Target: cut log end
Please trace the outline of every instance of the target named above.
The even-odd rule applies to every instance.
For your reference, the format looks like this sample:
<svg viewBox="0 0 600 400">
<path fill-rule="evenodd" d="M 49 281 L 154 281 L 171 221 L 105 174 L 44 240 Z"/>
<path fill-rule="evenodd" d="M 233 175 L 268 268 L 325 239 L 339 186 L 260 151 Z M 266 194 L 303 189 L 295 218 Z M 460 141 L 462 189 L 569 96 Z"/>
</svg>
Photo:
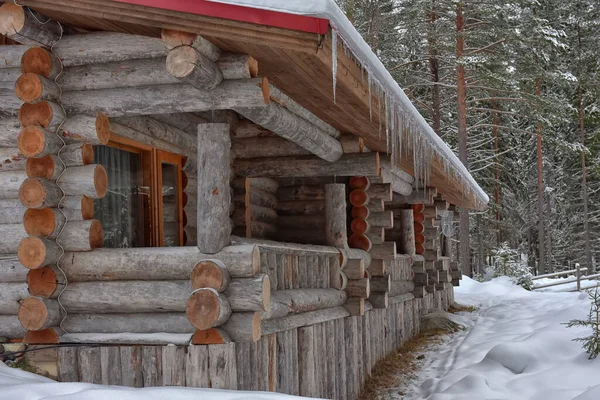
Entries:
<svg viewBox="0 0 600 400">
<path fill-rule="evenodd" d="M 18 113 L 18 119 L 22 127 L 33 126 L 40 126 L 47 128 L 56 117 L 54 114 L 54 110 L 50 103 L 45 100 L 35 104 L 26 103 L 21 106 Z"/>
<path fill-rule="evenodd" d="M 223 344 L 231 342 L 230 338 L 220 329 L 213 328 L 205 330 L 197 330 L 192 337 L 191 342 L 192 344 L 197 345 Z"/>
<path fill-rule="evenodd" d="M 42 206 L 46 198 L 47 194 L 46 190 L 42 182 L 37 178 L 27 178 L 21 185 L 19 189 L 19 198 L 24 206 L 31 208 L 38 208 Z"/>
<path fill-rule="evenodd" d="M 194 33 L 185 32 L 176 30 L 168 29 L 163 29 L 161 32 L 161 37 L 163 41 L 168 49 L 173 49 L 180 46 L 189 46 L 194 42 L 198 35 Z"/>
<path fill-rule="evenodd" d="M 54 211 L 50 208 L 44 208 L 40 209 L 26 209 L 23 219 L 23 223 L 25 230 L 29 235 L 34 236 L 48 237 L 55 231 L 57 223 Z"/>
<path fill-rule="evenodd" d="M 365 219 L 361 218 L 356 218 L 352 220 L 351 225 L 351 231 L 354 233 L 362 234 L 366 233 L 369 229 L 369 224 Z"/>
<path fill-rule="evenodd" d="M 191 324 L 198 329 L 205 330 L 221 324 L 227 319 L 231 312 L 227 300 L 212 289 L 200 289 L 193 292 L 188 299 L 186 306 L 186 314 Z"/>
<path fill-rule="evenodd" d="M 351 235 L 348 241 L 351 248 L 355 248 L 363 250 L 367 252 L 371 250 L 372 246 L 372 244 L 370 240 L 365 235 L 361 234 L 356 234 Z"/>
<path fill-rule="evenodd" d="M 59 277 L 52 266 L 45 266 L 45 267 L 29 271 L 27 275 L 27 283 L 30 294 L 34 296 L 39 296 L 47 298 L 52 297 L 57 291 L 59 283 Z"/>
<path fill-rule="evenodd" d="M 416 244 L 415 246 L 415 250 L 416 254 L 424 255 L 423 254 L 425 253 L 425 249 L 423 245 L 421 244 Z"/>
<path fill-rule="evenodd" d="M 105 169 L 102 165 L 96 165 L 94 172 L 94 184 L 96 193 L 98 198 L 102 198 L 106 195 L 108 186 L 108 180 L 107 173 Z"/>
<path fill-rule="evenodd" d="M 192 288 L 195 290 L 201 288 L 212 288 L 220 292 L 224 291 L 228 286 L 230 279 L 229 273 L 222 262 L 217 260 L 203 260 L 196 265 L 192 272 L 191 276 Z"/>
<path fill-rule="evenodd" d="M 364 206 L 359 206 L 361 207 L 353 207 L 351 212 L 352 218 L 360 218 L 367 219 L 369 215 L 369 211 L 368 207 Z"/>
<path fill-rule="evenodd" d="M 51 53 L 47 50 L 41 47 L 36 46 L 25 51 L 21 59 L 21 69 L 23 73 L 34 73 L 49 78 L 53 73 L 53 58 Z"/>
<path fill-rule="evenodd" d="M 421 213 L 424 211 L 425 205 L 423 204 L 411 204 L 413 205 L 411 207 L 413 211 Z"/>
<path fill-rule="evenodd" d="M 49 315 L 49 311 L 47 306 L 41 298 L 37 297 L 29 297 L 22 300 L 18 312 L 18 318 L 20 322 L 25 329 L 34 331 L 41 330 L 47 322 Z"/>
<path fill-rule="evenodd" d="M 25 22 L 25 9 L 22 7 L 10 2 L 8 2 L 3 4 L 0 8 L 0 34 L 7 36 L 13 35 L 19 32 L 23 29 Z"/>
<path fill-rule="evenodd" d="M 177 78 L 183 78 L 187 77 L 194 72 L 194 70 L 200 61 L 198 52 L 193 48 L 189 46 L 180 46 L 171 50 L 168 55 L 166 62 L 166 69 L 171 75 Z"/>
<path fill-rule="evenodd" d="M 59 344 L 59 336 L 57 333 L 56 329 L 52 328 L 48 328 L 40 331 L 28 331 L 25 335 L 23 339 L 23 343 L 28 344 Z"/>
<path fill-rule="evenodd" d="M 99 112 L 96 116 L 96 129 L 99 142 L 104 145 L 108 143 L 111 135 L 110 132 L 110 124 L 109 119 L 105 113 Z"/>
<path fill-rule="evenodd" d="M 39 156 L 43 152 L 46 147 L 46 137 L 42 127 L 34 126 L 30 126 L 23 129 L 19 135 L 17 141 L 18 147 L 22 154 L 26 157 L 35 157 Z"/>
<path fill-rule="evenodd" d="M 42 267 L 46 258 L 47 252 L 46 246 L 43 240 L 37 237 L 27 237 L 22 240 L 18 248 L 18 256 L 19 260 L 26 268 L 35 269 Z"/>
<path fill-rule="evenodd" d="M 92 219 L 94 216 L 94 201 L 93 199 L 86 196 L 83 196 L 81 202 L 81 211 L 82 219 L 85 220 Z"/>
<path fill-rule="evenodd" d="M 262 90 L 265 104 L 269 104 L 270 102 L 270 95 L 271 97 L 270 90 L 270 86 L 267 77 L 263 77 L 260 86 Z"/>
<path fill-rule="evenodd" d="M 48 155 L 40 158 L 28 158 L 26 162 L 26 173 L 28 177 L 41 177 L 46 179 L 50 179 L 54 176 L 55 170 L 55 165 L 52 156 Z"/>
<path fill-rule="evenodd" d="M 368 177 L 364 176 L 356 176 L 350 178 L 349 183 L 350 188 L 354 190 L 355 189 L 367 190 L 369 188 L 370 184 Z"/>
<path fill-rule="evenodd" d="M 30 103 L 38 102 L 42 96 L 44 91 L 44 85 L 40 75 L 33 73 L 23 73 L 17 80 L 15 84 L 15 93 L 19 99 L 21 99 L 23 102 Z"/>
<path fill-rule="evenodd" d="M 91 222 L 89 230 L 89 237 L 90 249 L 94 249 L 103 247 L 103 231 L 102 226 L 99 220 L 94 219 Z"/>
<path fill-rule="evenodd" d="M 350 193 L 349 197 L 349 201 L 353 206 L 358 207 L 364 206 L 368 204 L 369 200 L 369 198 L 367 192 L 361 189 L 355 189 Z"/>
</svg>

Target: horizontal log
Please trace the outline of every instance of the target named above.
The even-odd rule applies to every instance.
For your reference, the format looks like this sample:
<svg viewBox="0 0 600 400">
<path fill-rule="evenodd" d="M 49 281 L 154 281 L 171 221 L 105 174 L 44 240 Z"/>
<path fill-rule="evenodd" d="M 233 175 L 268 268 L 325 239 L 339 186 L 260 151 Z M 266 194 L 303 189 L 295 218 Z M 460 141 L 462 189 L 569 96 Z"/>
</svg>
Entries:
<svg viewBox="0 0 600 400">
<path fill-rule="evenodd" d="M 43 157 L 52 154 L 57 154 L 63 146 L 63 141 L 55 134 L 41 127 L 35 126 L 29 126 L 22 130 L 17 139 L 18 148 L 21 153 L 27 157 Z"/>
<path fill-rule="evenodd" d="M 62 102 L 68 114 L 88 114 L 102 112 L 112 117 L 160 114 L 164 113 L 187 112 L 234 109 L 238 107 L 264 107 L 266 95 L 264 91 L 268 85 L 265 78 L 253 78 L 246 80 L 230 80 L 224 81 L 214 89 L 210 91 L 200 91 L 189 85 L 183 84 L 148 86 L 129 88 L 101 89 L 97 90 L 64 92 L 61 98 Z"/>
<path fill-rule="evenodd" d="M 354 190 L 355 189 L 365 190 L 365 191 L 369 189 L 370 185 L 370 181 L 368 177 L 366 176 L 354 176 L 356 177 L 351 177 L 349 181 L 349 185 L 350 189 Z"/>
<path fill-rule="evenodd" d="M 62 37 L 62 28 L 58 21 L 41 19 L 28 9 L 13 3 L 8 2 L 3 4 L 0 8 L 0 34 L 1 34 L 19 43 L 31 45 L 42 45 L 49 48 L 56 44 Z"/>
<path fill-rule="evenodd" d="M 274 208 L 277 204 L 277 200 L 276 196 L 272 193 L 265 192 L 260 190 L 250 190 L 249 195 L 249 204 L 252 205 L 268 208 Z M 235 194 L 233 198 L 234 202 L 245 207 L 246 203 L 246 194 Z"/>
<path fill-rule="evenodd" d="M 396 249 L 396 242 L 384 242 L 381 244 L 373 244 L 372 248 L 370 252 L 373 259 L 394 260 L 397 254 Z"/>
<path fill-rule="evenodd" d="M 258 61 L 251 56 L 242 54 L 237 54 L 225 53 L 215 62 L 221 71 L 224 79 L 249 79 L 258 76 Z"/>
<path fill-rule="evenodd" d="M 200 330 L 196 331 L 192 338 L 192 344 L 198 345 L 215 344 L 222 344 L 232 342 L 255 342 L 259 340 L 261 336 L 261 324 L 260 315 L 257 311 L 253 313 L 233 313 L 229 319 L 222 325 L 217 328 L 213 328 L 206 330 Z"/>
<path fill-rule="evenodd" d="M 371 289 L 374 292 L 389 292 L 391 287 L 391 278 L 388 274 L 388 276 L 378 277 L 371 277 L 370 281 Z"/>
<path fill-rule="evenodd" d="M 18 199 L 0 199 L 0 224 L 21 224 L 23 221 L 23 217 L 25 213 L 26 207 L 24 207 Z"/>
<path fill-rule="evenodd" d="M 379 245 L 384 243 L 387 239 L 387 238 L 385 234 L 385 229 L 380 227 L 370 227 L 369 231 L 364 234 L 371 242 L 374 246 L 375 244 Z"/>
<path fill-rule="evenodd" d="M 406 196 L 400 194 L 394 193 L 393 198 L 391 202 L 389 202 L 389 208 L 395 208 L 399 207 L 402 208 L 408 204 L 433 204 L 433 197 L 437 194 L 437 190 L 434 188 L 428 188 L 426 189 L 416 189 L 412 191 L 410 195 Z"/>
<path fill-rule="evenodd" d="M 4 337 L 8 339 L 20 339 L 24 337 L 27 331 L 23 327 L 18 319 L 17 315 L 0 315 L 0 336 Z M 1 63 L 1 57 L 0 60 Z"/>
<path fill-rule="evenodd" d="M 0 172 L 5 171 L 13 171 L 24 170 L 27 160 L 25 156 L 20 152 L 18 148 L 0 148 Z"/>
<path fill-rule="evenodd" d="M 194 247 L 154 248 L 104 249 L 99 249 L 89 252 L 80 252 L 66 253 L 61 260 L 60 266 L 66 273 L 70 281 L 77 282 L 81 281 L 140 280 L 160 281 L 165 280 L 182 280 L 189 279 L 195 267 L 204 260 L 220 260 L 224 265 L 232 278 L 245 278 L 255 276 L 260 270 L 260 251 L 257 245 L 249 244 L 227 246 L 217 254 L 204 254 Z"/>
<path fill-rule="evenodd" d="M 236 178 L 232 180 L 232 187 L 245 191 L 249 188 L 250 191 L 259 191 L 266 192 L 271 194 L 275 194 L 279 187 L 279 183 L 273 179 L 267 178 Z M 247 187 L 246 184 L 250 185 Z"/>
<path fill-rule="evenodd" d="M 373 245 L 369 238 L 363 234 L 354 233 L 348 238 L 348 243 L 351 248 L 358 249 L 368 252 L 370 252 Z"/>
<path fill-rule="evenodd" d="M 186 308 L 186 315 L 191 324 L 198 329 L 204 330 L 221 325 L 227 321 L 231 315 L 231 309 L 226 297 L 219 294 L 216 290 L 208 288 L 201 288 L 196 290 L 192 293 L 187 301 Z"/>
<path fill-rule="evenodd" d="M 272 224 L 276 222 L 278 217 L 276 212 L 271 208 L 264 207 L 253 205 L 245 209 L 239 208 L 238 207 L 235 211 L 232 218 L 236 226 L 246 225 L 248 220 L 255 222 L 262 222 Z"/>
<path fill-rule="evenodd" d="M 0 191 L 0 199 L 19 199 L 19 191 L 22 184 L 27 178 L 25 171 L 6 171 L 4 172 L 0 172 L 0 186 L 3 190 Z"/>
<path fill-rule="evenodd" d="M 325 227 L 325 219 L 323 215 L 283 215 L 277 217 L 277 226 L 285 230 L 297 229 L 306 230 L 311 230 L 324 231 Z"/>
<path fill-rule="evenodd" d="M 343 270 L 349 280 L 354 280 L 361 279 L 365 278 L 365 262 L 362 258 L 360 259 L 348 259 L 346 264 Z"/>
<path fill-rule="evenodd" d="M 279 218 L 286 215 L 318 215 L 324 218 L 325 208 L 325 201 L 281 201 L 276 204 L 275 209 L 278 214 Z"/>
<path fill-rule="evenodd" d="M 35 296 L 31 296 L 21 301 L 19 308 L 18 315 L 19 320 L 24 328 L 28 330 L 37 331 L 43 330 L 58 325 L 61 319 L 60 308 L 59 303 L 55 300 L 42 298 Z"/>
<path fill-rule="evenodd" d="M 391 186 L 391 192 L 407 196 L 411 194 L 413 190 L 412 184 L 407 182 L 391 172 L 391 171 L 382 167 L 382 175 L 383 181 Z M 391 201 L 394 196 L 389 196 L 391 197 L 385 201 Z"/>
<path fill-rule="evenodd" d="M 15 282 L 22 283 L 26 281 L 26 277 L 28 270 L 20 263 L 16 257 L 6 257 L 1 259 L 0 260 L 0 283 L 8 283 Z"/>
<path fill-rule="evenodd" d="M 195 328 L 189 321 L 185 313 L 137 313 L 133 314 L 68 314 L 62 325 L 65 330 L 70 333 L 121 333 L 125 332 L 138 333 L 195 333 Z"/>
<path fill-rule="evenodd" d="M 385 201 L 392 201 L 392 189 L 390 184 L 384 183 L 379 184 L 371 184 L 366 191 L 369 197 L 375 199 L 381 199 Z"/>
<path fill-rule="evenodd" d="M 191 46 L 210 60 L 215 61 L 221 56 L 221 52 L 218 47 L 198 34 L 169 29 L 162 29 L 161 34 L 161 38 L 164 44 L 170 50 L 182 46 Z"/>
<path fill-rule="evenodd" d="M 365 190 L 359 189 L 354 189 L 349 195 L 349 202 L 352 206 L 357 207 L 359 207 L 368 206 L 370 199 L 369 195 L 368 194 Z"/>
<path fill-rule="evenodd" d="M 179 46 L 170 50 L 166 60 L 166 68 L 169 74 L 178 79 L 200 90 L 205 90 L 209 91 L 215 88 L 224 79 L 221 71 L 216 64 L 193 47 L 192 46 Z"/>
<path fill-rule="evenodd" d="M 29 296 L 27 284 L 24 282 L 13 282 L 9 283 L 0 283 L 0 293 L 3 293 L 0 297 L 0 315 L 17 315 L 19 308 L 19 304 L 21 300 L 26 298 Z"/>
<path fill-rule="evenodd" d="M 410 301 L 416 297 L 413 293 L 409 293 L 405 294 L 391 297 L 390 295 L 389 300 L 389 304 L 397 304 L 405 302 Z M 414 290 L 418 292 L 418 288 L 414 288 L 416 289 Z"/>
<path fill-rule="evenodd" d="M 274 102 L 258 107 L 253 107 L 243 106 L 234 108 L 234 110 L 246 118 L 268 129 L 274 133 L 293 142 L 324 160 L 331 162 L 338 160 L 343 155 L 343 150 L 341 145 L 338 140 L 330 136 L 315 125 L 300 117 Z"/>
<path fill-rule="evenodd" d="M 306 245 L 290 243 L 284 243 L 262 239 L 245 238 L 233 236 L 232 238 L 232 243 L 237 245 L 244 244 L 253 244 L 258 246 L 262 250 L 279 254 L 291 254 L 300 256 L 313 255 L 323 255 L 340 257 L 340 249 L 330 246 L 310 245 Z"/>
<path fill-rule="evenodd" d="M 358 297 L 349 297 L 344 307 L 348 312 L 350 316 L 363 316 L 365 312 L 365 307 L 366 303 L 364 298 Z"/>
<path fill-rule="evenodd" d="M 371 226 L 378 227 L 382 227 L 386 229 L 390 229 L 394 227 L 394 223 L 393 214 L 391 211 L 384 211 L 382 212 L 375 212 L 369 213 L 368 221 Z"/>
<path fill-rule="evenodd" d="M 382 157 L 382 167 L 390 173 L 396 175 L 400 179 L 409 184 L 413 184 L 415 180 L 413 176 L 396 166 L 392 164 L 392 160 L 391 156 L 387 155 L 384 157 Z"/>
<path fill-rule="evenodd" d="M 390 274 L 387 270 L 387 265 L 385 261 L 380 259 L 379 260 L 375 259 L 371 261 L 371 263 L 368 269 L 367 269 L 370 274 L 372 277 L 387 276 Z"/>
<path fill-rule="evenodd" d="M 369 297 L 371 291 L 370 284 L 370 279 L 366 278 L 355 280 L 349 279 L 348 281 L 345 290 L 349 298 L 350 297 L 358 297 L 366 299 Z"/>
<path fill-rule="evenodd" d="M 23 226 L 23 224 L 17 224 L 4 224 L 0 225 L 0 238 L 2 238 L 0 241 L 0 254 L 16 254 L 21 240 L 28 236 L 28 235 Z"/>
<path fill-rule="evenodd" d="M 21 59 L 20 69 L 24 73 L 34 73 L 50 79 L 55 80 L 60 74 L 63 69 L 60 61 L 51 51 L 39 46 L 34 46 L 25 51 Z"/>
<path fill-rule="evenodd" d="M 12 45 L 8 46 L 0 46 L 0 69 L 19 69 L 19 76 L 20 72 L 21 61 L 23 54 L 33 45 Z"/>
<path fill-rule="evenodd" d="M 195 290 L 201 288 L 211 288 L 219 292 L 223 292 L 228 286 L 231 280 L 230 274 L 224 264 L 219 260 L 211 259 L 213 260 L 204 260 L 198 263 L 194 268 L 191 274 L 191 278 L 192 288 Z"/>
<path fill-rule="evenodd" d="M 362 206 L 356 207 L 352 206 L 351 214 L 352 218 L 361 218 L 367 220 L 370 214 L 370 212 L 368 206 Z"/>
<path fill-rule="evenodd" d="M 389 296 L 388 292 L 372 292 L 369 297 L 368 300 L 374 308 L 388 308 L 389 302 Z"/>
<path fill-rule="evenodd" d="M 412 293 L 415 298 L 423 298 L 427 295 L 427 291 L 425 286 L 416 286 Z"/>
<path fill-rule="evenodd" d="M 343 307 L 335 307 L 331 308 L 303 313 L 290 315 L 286 317 L 270 320 L 262 321 L 262 334 L 264 335 L 297 328 L 304 326 L 311 325 L 347 317 L 351 314 Z"/>
<path fill-rule="evenodd" d="M 412 293 L 415 287 L 415 282 L 411 281 L 391 281 L 390 288 L 389 292 L 390 296 L 394 296 L 401 295 L 409 293 Z"/>
<path fill-rule="evenodd" d="M 313 229 L 302 229 L 298 228 L 288 229 L 284 229 L 283 227 L 279 227 L 277 231 L 277 237 L 279 241 L 291 243 L 309 244 L 320 245 L 326 245 L 327 243 L 325 229 L 317 231 Z"/>
<path fill-rule="evenodd" d="M 86 252 L 97 248 L 101 248 L 103 244 L 103 231 L 100 221 L 95 219 L 90 220 L 72 221 L 67 222 L 59 236 L 56 239 L 65 251 Z"/>
<path fill-rule="evenodd" d="M 223 293 L 227 296 L 232 310 L 237 311 L 254 311 L 261 312 L 265 311 L 269 308 L 271 295 L 270 282 L 268 275 L 260 275 L 250 278 L 245 278 L 233 279 Z"/>
<path fill-rule="evenodd" d="M 260 221 L 255 221 L 250 223 L 249 227 L 245 225 L 236 226 L 234 230 L 234 234 L 245 235 L 249 237 L 264 238 L 269 238 L 273 237 L 276 233 L 277 229 L 274 224 L 259 222 Z"/>
<path fill-rule="evenodd" d="M 366 220 L 362 218 L 354 218 L 351 223 L 350 228 L 351 232 L 355 233 L 356 234 L 364 234 L 370 231 L 370 223 Z"/>
<path fill-rule="evenodd" d="M 325 188 L 321 185 L 303 185 L 299 186 L 292 186 L 280 187 L 277 192 L 277 196 L 279 201 L 287 201 L 304 200 L 308 201 L 317 200 L 324 200 L 325 196 Z"/>
<path fill-rule="evenodd" d="M 319 177 L 324 175 L 339 176 L 371 175 L 377 175 L 379 171 L 379 158 L 378 153 L 345 154 L 335 162 L 328 162 L 316 157 L 293 157 L 277 158 L 279 157 L 249 160 L 238 160 L 234 162 L 234 174 L 242 176 L 255 177 Z"/>
<path fill-rule="evenodd" d="M 343 305 L 346 300 L 346 293 L 332 288 L 328 289 L 294 289 L 273 291 L 271 297 L 271 301 L 269 309 L 261 315 L 261 319 L 266 320 L 285 317 L 290 314 L 296 314 L 334 307 Z"/>
</svg>

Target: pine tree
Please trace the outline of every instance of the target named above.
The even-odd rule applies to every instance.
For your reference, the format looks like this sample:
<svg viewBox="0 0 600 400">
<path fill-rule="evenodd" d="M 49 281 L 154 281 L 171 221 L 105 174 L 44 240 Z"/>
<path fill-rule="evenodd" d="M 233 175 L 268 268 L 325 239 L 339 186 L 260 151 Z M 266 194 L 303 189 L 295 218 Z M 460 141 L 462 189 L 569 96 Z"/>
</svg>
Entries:
<svg viewBox="0 0 600 400">
<path fill-rule="evenodd" d="M 591 328 L 592 332 L 589 336 L 572 339 L 583 343 L 582 347 L 588 354 L 590 359 L 595 359 L 600 353 L 600 294 L 597 287 L 594 291 L 588 291 L 588 294 L 591 301 L 590 309 L 587 320 L 572 320 L 566 324 L 569 327 L 586 327 Z"/>
</svg>

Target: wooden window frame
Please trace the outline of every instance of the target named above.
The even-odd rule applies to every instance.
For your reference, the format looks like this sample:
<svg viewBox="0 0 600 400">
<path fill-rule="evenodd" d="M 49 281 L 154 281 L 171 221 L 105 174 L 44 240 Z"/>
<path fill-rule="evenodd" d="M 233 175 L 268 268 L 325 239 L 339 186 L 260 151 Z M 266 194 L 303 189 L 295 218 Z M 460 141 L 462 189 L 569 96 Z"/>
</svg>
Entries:
<svg viewBox="0 0 600 400">
<path fill-rule="evenodd" d="M 183 205 L 183 173 L 182 169 L 186 158 L 181 155 L 164 151 L 132 139 L 120 136 L 111 131 L 111 137 L 106 146 L 112 147 L 140 155 L 142 166 L 142 184 L 149 189 L 149 196 L 144 196 L 143 211 L 141 216 L 146 223 L 146 228 L 144 234 L 144 245 L 150 247 L 164 247 L 164 239 L 163 202 L 161 189 L 162 185 L 162 162 L 177 166 L 178 204 L 178 222 L 179 230 L 178 234 L 179 246 L 184 246 Z"/>
</svg>

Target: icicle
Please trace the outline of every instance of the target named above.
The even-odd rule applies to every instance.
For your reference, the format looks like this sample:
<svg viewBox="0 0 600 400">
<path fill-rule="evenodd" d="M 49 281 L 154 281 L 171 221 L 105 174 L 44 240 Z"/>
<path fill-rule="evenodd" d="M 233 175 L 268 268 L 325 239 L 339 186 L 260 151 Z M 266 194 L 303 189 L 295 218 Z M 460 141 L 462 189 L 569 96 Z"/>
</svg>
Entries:
<svg viewBox="0 0 600 400">
<path fill-rule="evenodd" d="M 377 94 L 378 100 L 378 104 L 379 124 L 379 130 L 378 135 L 379 139 L 381 139 L 382 127 L 382 91 L 380 87 L 378 87 Z"/>
<path fill-rule="evenodd" d="M 337 31 L 333 30 L 332 31 L 332 63 L 333 85 L 333 96 L 334 104 L 336 104 L 336 96 L 337 76 L 338 61 L 337 54 Z"/>
<path fill-rule="evenodd" d="M 368 85 L 369 105 L 370 121 L 371 123 L 373 118 L 372 105 L 372 77 L 371 79 L 372 74 L 368 71 L 367 70 L 368 78 L 367 76 L 368 81 Z"/>
</svg>

